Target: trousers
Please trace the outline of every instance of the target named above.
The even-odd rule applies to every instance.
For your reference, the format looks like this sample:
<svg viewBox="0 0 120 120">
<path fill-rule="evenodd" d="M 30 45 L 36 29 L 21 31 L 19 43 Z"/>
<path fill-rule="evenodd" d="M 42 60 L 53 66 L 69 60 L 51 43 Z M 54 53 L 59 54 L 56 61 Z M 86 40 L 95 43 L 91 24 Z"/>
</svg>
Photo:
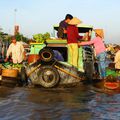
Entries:
<svg viewBox="0 0 120 120">
<path fill-rule="evenodd" d="M 68 45 L 68 63 L 76 67 L 78 67 L 78 44 L 76 43 L 71 43 L 69 44 Z"/>
<path fill-rule="evenodd" d="M 98 55 L 97 56 L 98 63 L 98 67 L 100 75 L 100 78 L 103 79 L 106 77 L 106 52 L 103 52 Z"/>
</svg>

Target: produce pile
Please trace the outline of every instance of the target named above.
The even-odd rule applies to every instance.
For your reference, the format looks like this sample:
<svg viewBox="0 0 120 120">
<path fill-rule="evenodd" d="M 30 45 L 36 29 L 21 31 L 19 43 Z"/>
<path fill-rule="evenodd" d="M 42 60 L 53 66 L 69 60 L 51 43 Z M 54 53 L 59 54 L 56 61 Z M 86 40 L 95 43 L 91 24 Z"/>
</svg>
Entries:
<svg viewBox="0 0 120 120">
<path fill-rule="evenodd" d="M 41 34 L 41 33 L 33 35 L 33 39 L 37 42 L 40 43 L 44 43 L 46 41 L 44 40 L 50 39 L 50 33 L 46 32 L 45 34 Z"/>
<path fill-rule="evenodd" d="M 2 65 L 2 69 L 19 69 L 24 65 L 20 64 L 15 64 L 8 62 L 0 64 Z"/>
<path fill-rule="evenodd" d="M 117 71 L 110 69 L 107 68 L 106 71 L 106 76 L 114 76 L 112 77 L 120 76 L 120 71 Z"/>
</svg>

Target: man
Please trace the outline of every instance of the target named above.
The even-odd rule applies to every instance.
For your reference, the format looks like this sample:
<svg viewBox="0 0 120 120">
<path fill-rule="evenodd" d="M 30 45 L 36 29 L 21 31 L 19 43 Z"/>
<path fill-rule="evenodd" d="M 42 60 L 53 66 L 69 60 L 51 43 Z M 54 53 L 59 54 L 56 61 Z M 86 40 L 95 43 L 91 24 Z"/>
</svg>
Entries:
<svg viewBox="0 0 120 120">
<path fill-rule="evenodd" d="M 78 39 L 82 37 L 80 36 L 79 35 L 79 34 L 77 26 L 79 24 L 83 22 L 78 19 L 79 18 L 73 17 L 75 18 L 71 19 L 69 23 L 67 24 L 69 24 L 67 28 L 67 36 L 68 50 L 69 56 L 68 60 L 69 64 L 74 65 L 72 66 L 78 67 Z"/>
<path fill-rule="evenodd" d="M 2 59 L 2 50 L 3 44 L 2 39 L 0 39 L 0 59 Z"/>
<path fill-rule="evenodd" d="M 18 63 L 22 63 L 22 62 L 24 59 L 24 49 L 23 45 L 19 42 L 17 42 L 15 36 L 12 36 L 11 38 L 12 42 L 9 47 L 7 51 L 7 53 L 6 57 L 5 62 L 8 61 L 9 56 L 12 55 L 13 64 L 14 62 L 15 64 Z"/>
<path fill-rule="evenodd" d="M 115 69 L 118 70 L 120 70 L 120 46 L 118 44 L 115 48 L 115 52 L 116 52 L 114 60 L 115 65 Z"/>
<path fill-rule="evenodd" d="M 64 59 L 61 53 L 57 50 L 53 50 L 54 54 L 54 58 L 59 61 L 64 61 Z"/>
<path fill-rule="evenodd" d="M 61 21 L 59 25 L 58 32 L 57 34 L 58 38 L 65 39 L 67 38 L 67 28 L 68 24 L 73 17 L 72 15 L 68 14 L 67 14 L 65 18 L 65 20 Z"/>
</svg>

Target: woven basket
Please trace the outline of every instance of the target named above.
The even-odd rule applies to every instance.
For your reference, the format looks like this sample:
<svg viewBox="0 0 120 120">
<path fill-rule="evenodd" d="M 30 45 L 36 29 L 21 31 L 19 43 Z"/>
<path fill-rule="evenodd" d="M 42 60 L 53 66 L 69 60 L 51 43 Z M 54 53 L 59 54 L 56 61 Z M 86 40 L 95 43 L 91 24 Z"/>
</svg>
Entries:
<svg viewBox="0 0 120 120">
<path fill-rule="evenodd" d="M 14 69 L 3 69 L 2 72 L 2 76 L 7 77 L 17 77 L 18 75 L 18 70 Z"/>
</svg>

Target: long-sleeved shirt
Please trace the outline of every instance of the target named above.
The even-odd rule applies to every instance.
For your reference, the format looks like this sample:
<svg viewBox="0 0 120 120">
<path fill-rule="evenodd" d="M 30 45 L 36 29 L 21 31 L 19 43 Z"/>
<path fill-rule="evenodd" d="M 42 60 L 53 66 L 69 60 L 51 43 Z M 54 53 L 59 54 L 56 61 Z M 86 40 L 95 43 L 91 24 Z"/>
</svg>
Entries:
<svg viewBox="0 0 120 120">
<path fill-rule="evenodd" d="M 83 37 L 79 36 L 78 28 L 74 25 L 69 25 L 67 28 L 67 38 L 68 44 L 73 43 L 78 43 L 78 39 L 82 38 Z"/>
<path fill-rule="evenodd" d="M 68 24 L 64 21 L 66 20 L 64 20 L 60 22 L 57 34 L 58 38 L 66 39 L 67 38 L 67 34 L 63 32 L 65 31 L 63 30 L 67 30 L 67 28 Z"/>
<path fill-rule="evenodd" d="M 10 55 L 11 53 L 12 55 L 13 64 L 14 63 L 21 63 L 23 61 L 24 57 L 24 49 L 23 45 L 19 42 L 16 42 L 16 44 L 11 43 L 7 51 L 7 59 Z"/>
<path fill-rule="evenodd" d="M 102 39 L 99 37 L 95 37 L 93 40 L 86 42 L 79 43 L 79 45 L 94 45 L 95 50 L 96 54 L 97 55 L 98 55 L 103 52 L 107 50 L 106 49 Z"/>
<path fill-rule="evenodd" d="M 114 63 L 115 63 L 115 67 L 116 69 L 120 69 L 120 50 L 115 54 Z"/>
</svg>

